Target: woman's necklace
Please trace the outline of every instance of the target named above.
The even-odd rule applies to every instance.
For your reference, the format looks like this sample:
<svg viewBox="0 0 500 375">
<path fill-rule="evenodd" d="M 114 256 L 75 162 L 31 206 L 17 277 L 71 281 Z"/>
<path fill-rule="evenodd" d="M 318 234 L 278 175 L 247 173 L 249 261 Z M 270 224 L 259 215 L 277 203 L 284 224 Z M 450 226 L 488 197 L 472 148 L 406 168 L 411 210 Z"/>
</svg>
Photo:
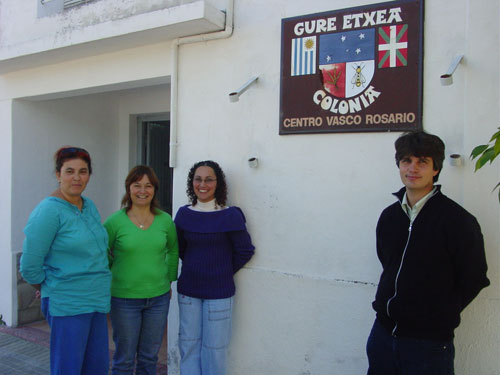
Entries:
<svg viewBox="0 0 500 375">
<path fill-rule="evenodd" d="M 148 221 L 150 216 L 148 213 L 148 215 L 145 219 L 144 222 L 141 222 L 137 216 L 132 212 L 130 210 L 130 214 L 134 217 L 135 221 L 139 224 L 139 228 L 144 230 L 144 228 Z"/>
</svg>

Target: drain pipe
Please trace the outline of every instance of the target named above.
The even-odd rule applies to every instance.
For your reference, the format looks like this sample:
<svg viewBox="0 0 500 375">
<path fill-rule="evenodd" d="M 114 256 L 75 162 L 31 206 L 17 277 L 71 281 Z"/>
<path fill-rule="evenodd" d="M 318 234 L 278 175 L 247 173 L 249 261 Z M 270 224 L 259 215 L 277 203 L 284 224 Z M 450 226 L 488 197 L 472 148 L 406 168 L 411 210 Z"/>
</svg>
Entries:
<svg viewBox="0 0 500 375">
<path fill-rule="evenodd" d="M 170 125 L 170 140 L 169 165 L 171 168 L 175 168 L 177 164 L 177 149 L 178 145 L 177 138 L 177 121 L 178 89 L 178 60 L 179 46 L 183 44 L 188 44 L 231 37 L 233 30 L 234 0 L 228 0 L 228 3 L 226 11 L 226 22 L 225 29 L 222 31 L 177 38 L 172 41 L 171 53 L 172 57 L 171 91 Z"/>
</svg>

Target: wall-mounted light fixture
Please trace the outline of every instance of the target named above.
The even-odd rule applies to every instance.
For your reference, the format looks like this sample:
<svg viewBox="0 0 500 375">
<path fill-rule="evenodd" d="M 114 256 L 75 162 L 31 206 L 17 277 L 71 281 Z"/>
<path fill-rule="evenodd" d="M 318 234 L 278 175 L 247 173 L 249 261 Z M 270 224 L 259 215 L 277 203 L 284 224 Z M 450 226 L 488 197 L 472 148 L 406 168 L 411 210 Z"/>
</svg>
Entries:
<svg viewBox="0 0 500 375">
<path fill-rule="evenodd" d="M 257 168 L 259 164 L 258 159 L 256 157 L 252 157 L 248 159 L 248 164 L 250 168 Z"/>
<path fill-rule="evenodd" d="M 455 58 L 451 63 L 446 73 L 440 76 L 441 84 L 443 86 L 448 86 L 452 84 L 453 84 L 453 79 L 452 77 L 459 64 L 463 58 L 464 55 L 459 55 L 455 57 Z"/>
<path fill-rule="evenodd" d="M 258 76 L 254 76 L 256 77 L 253 77 L 248 81 L 241 87 L 236 91 L 229 94 L 229 99 L 231 103 L 233 103 L 239 101 L 239 96 L 245 92 L 250 86 L 258 80 Z"/>
<path fill-rule="evenodd" d="M 457 167 L 462 165 L 462 158 L 460 154 L 458 154 L 454 153 L 449 156 L 450 165 L 453 166 Z"/>
</svg>

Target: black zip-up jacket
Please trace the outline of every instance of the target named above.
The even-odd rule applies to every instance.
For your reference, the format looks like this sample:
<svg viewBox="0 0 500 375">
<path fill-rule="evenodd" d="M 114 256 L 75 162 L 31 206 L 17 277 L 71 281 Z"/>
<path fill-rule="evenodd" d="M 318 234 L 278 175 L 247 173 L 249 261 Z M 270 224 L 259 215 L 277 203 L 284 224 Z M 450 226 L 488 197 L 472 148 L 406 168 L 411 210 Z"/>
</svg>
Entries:
<svg viewBox="0 0 500 375">
<path fill-rule="evenodd" d="M 379 219 L 376 231 L 378 256 L 383 268 L 373 307 L 377 313 L 377 318 L 381 324 L 395 336 L 437 340 L 451 340 L 454 336 L 454 329 L 460 324 L 460 313 L 477 295 L 481 289 L 489 285 L 482 233 L 477 219 L 459 205 L 442 194 L 438 184 L 436 193 L 428 200 L 412 223 L 400 204 L 405 192 L 405 188 L 394 194 L 400 200 L 385 209 Z"/>
</svg>

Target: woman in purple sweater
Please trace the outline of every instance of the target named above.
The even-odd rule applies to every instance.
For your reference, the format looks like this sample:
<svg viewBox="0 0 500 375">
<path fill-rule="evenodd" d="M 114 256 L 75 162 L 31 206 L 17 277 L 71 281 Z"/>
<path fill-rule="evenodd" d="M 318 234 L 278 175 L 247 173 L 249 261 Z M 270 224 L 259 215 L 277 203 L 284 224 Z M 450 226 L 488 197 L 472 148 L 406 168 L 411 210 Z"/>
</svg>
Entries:
<svg viewBox="0 0 500 375">
<path fill-rule="evenodd" d="M 187 193 L 192 204 L 181 207 L 175 216 L 179 245 L 179 256 L 182 260 L 182 266 L 177 285 L 180 317 L 179 344 L 181 359 L 180 367 L 181 375 L 226 375 L 226 350 L 230 340 L 233 303 L 233 297 L 235 293 L 234 274 L 247 263 L 254 253 L 254 248 L 246 228 L 244 215 L 239 208 L 226 206 L 227 188 L 224 173 L 215 161 L 202 161 L 195 164 L 188 173 Z"/>
</svg>

